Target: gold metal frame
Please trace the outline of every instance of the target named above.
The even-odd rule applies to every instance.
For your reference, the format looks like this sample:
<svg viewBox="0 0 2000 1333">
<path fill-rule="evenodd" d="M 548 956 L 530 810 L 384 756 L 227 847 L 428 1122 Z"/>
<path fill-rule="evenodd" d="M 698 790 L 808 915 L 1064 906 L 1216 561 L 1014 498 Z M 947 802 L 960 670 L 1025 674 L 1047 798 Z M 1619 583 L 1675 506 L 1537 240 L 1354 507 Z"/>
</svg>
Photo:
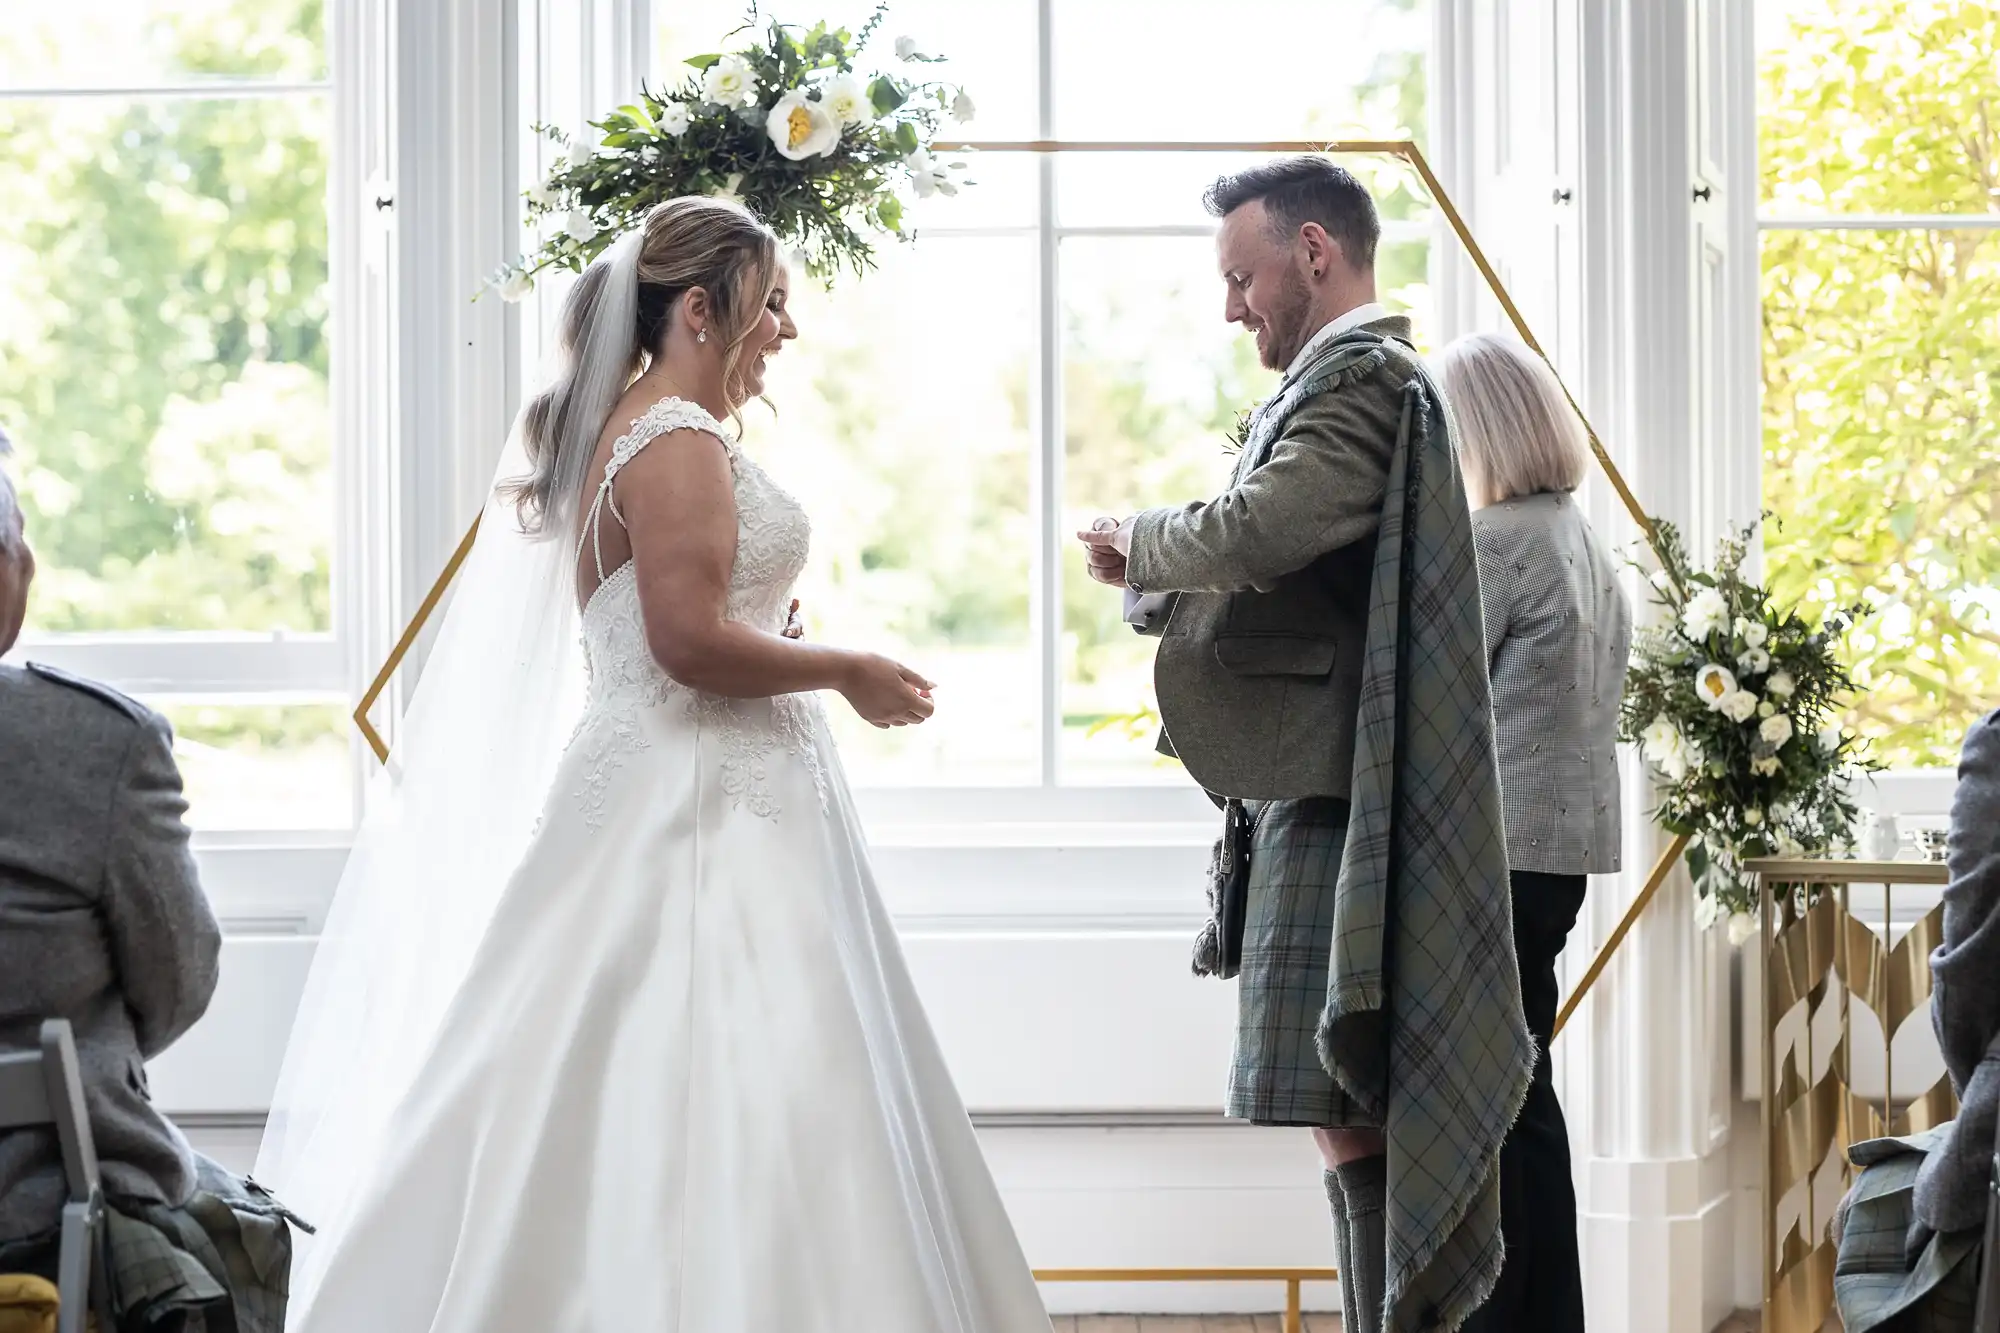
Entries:
<svg viewBox="0 0 2000 1333">
<path fill-rule="evenodd" d="M 1335 1268 L 1237 1268 L 1099 1268 L 1035 1269 L 1034 1278 L 1041 1282 L 1267 1282 L 1284 1282 L 1286 1290 L 1286 1308 L 1284 1316 L 1284 1333 L 1302 1333 L 1302 1283 L 1308 1281 L 1334 1281 L 1339 1275 Z"/>
<path fill-rule="evenodd" d="M 1102 141 L 1026 140 L 952 142 L 935 145 L 941 151 L 1053 153 L 1315 153 L 1386 156 L 1401 159 L 1416 171 L 1520 338 L 1549 364 L 1585 431 L 1594 455 L 1629 514 L 1657 552 L 1656 529 L 1609 456 L 1593 426 L 1535 336 L 1416 143 L 1408 140 L 1292 141 Z M 355 724 L 380 762 L 388 762 L 389 747 L 369 716 L 438 605 L 474 543 L 479 525 L 476 517 L 352 712 Z M 1629 931 L 1657 895 L 1688 840 L 1683 836 L 1666 850 L 1561 1011 L 1554 1028 L 1558 1033 L 1594 984 Z"/>
<path fill-rule="evenodd" d="M 1858 1140 L 1931 1128 L 1957 1113 L 1948 1076 L 1896 1109 L 1892 1042 L 1903 1021 L 1930 999 L 1929 954 L 1942 935 L 1942 905 L 1925 914 L 1893 947 L 1888 946 L 1894 885 L 1944 885 L 1948 878 L 1944 863 L 1770 859 L 1751 860 L 1745 867 L 1758 877 L 1764 979 L 1760 996 L 1762 1121 L 1762 1240 L 1764 1333 L 1817 1333 L 1832 1310 L 1835 1246 L 1813 1230 L 1822 1184 L 1815 1178 L 1838 1152 L 1840 1191 L 1852 1183 L 1845 1152 Z M 1881 1020 L 1884 1046 L 1884 1096 L 1879 1110 L 1852 1094 L 1851 1000 L 1859 1000 Z M 1813 1027 L 1829 1005 L 1836 1006 L 1841 1034 L 1822 1076 L 1814 1077 Z M 1854 886 L 1882 885 L 1880 936 L 1851 910 Z M 1779 1203 L 1801 1185 L 1807 1191 L 1800 1223 L 1777 1235 Z M 1805 1022 L 1780 1050 L 1776 1026 L 1803 1006 Z"/>
</svg>

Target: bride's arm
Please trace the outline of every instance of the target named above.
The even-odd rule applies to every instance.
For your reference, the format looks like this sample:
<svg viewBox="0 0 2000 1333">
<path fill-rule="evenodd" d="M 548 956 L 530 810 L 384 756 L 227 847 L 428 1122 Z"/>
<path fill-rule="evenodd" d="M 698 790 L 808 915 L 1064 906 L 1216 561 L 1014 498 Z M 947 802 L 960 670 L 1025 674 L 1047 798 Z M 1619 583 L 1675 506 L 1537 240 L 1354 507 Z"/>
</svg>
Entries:
<svg viewBox="0 0 2000 1333">
<path fill-rule="evenodd" d="M 616 499 L 627 524 L 648 648 L 659 666 L 677 682 L 707 693 L 744 698 L 841 688 L 855 670 L 859 653 L 791 640 L 725 619 L 738 530 L 729 460 L 720 442 L 706 432 L 680 429 L 650 443 L 623 468 L 616 483 Z"/>
<path fill-rule="evenodd" d="M 930 684 L 915 673 L 875 654 L 803 642 L 726 619 L 726 606 L 738 530 L 730 463 L 721 442 L 705 432 L 683 429 L 653 441 L 623 468 L 616 481 L 617 504 L 627 523 L 647 644 L 658 665 L 677 682 L 705 693 L 736 698 L 755 698 L 832 689 L 847 695 L 864 718 L 881 726 L 920 721 L 932 711 L 922 693 Z"/>
</svg>

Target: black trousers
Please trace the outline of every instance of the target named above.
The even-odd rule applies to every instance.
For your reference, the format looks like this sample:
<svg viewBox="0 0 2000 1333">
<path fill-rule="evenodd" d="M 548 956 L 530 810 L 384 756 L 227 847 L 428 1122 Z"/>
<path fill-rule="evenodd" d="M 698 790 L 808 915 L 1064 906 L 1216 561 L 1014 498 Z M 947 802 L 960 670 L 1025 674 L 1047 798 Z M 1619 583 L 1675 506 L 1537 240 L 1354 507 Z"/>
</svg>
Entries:
<svg viewBox="0 0 2000 1333">
<path fill-rule="evenodd" d="M 1514 932 L 1526 1018 L 1540 1051 L 1522 1112 L 1504 1142 L 1500 1160 L 1502 1226 L 1505 1246 L 1504 1266 L 1493 1295 L 1463 1327 L 1469 1333 L 1582 1333 L 1584 1325 L 1575 1201 L 1565 1117 L 1553 1086 L 1548 1050 L 1559 1000 L 1555 965 L 1585 898 L 1586 876 L 1514 871 L 1510 875 Z"/>
</svg>

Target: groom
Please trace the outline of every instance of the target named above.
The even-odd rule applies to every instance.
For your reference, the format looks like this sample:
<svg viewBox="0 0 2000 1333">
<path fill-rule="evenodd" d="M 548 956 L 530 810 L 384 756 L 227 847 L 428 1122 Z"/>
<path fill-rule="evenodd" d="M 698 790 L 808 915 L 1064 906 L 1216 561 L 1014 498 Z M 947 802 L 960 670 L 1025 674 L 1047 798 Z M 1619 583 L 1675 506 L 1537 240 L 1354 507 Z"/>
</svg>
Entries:
<svg viewBox="0 0 2000 1333">
<path fill-rule="evenodd" d="M 1253 418 L 1229 488 L 1214 500 L 1099 521 L 1081 538 L 1095 579 L 1127 589 L 1127 620 L 1160 639 L 1155 678 L 1165 729 L 1160 742 L 1219 803 L 1248 847 L 1247 872 L 1219 853 L 1216 915 L 1196 967 L 1239 976 L 1239 1018 L 1226 1112 L 1259 1124 L 1311 1127 L 1325 1163 L 1349 1332 L 1457 1326 L 1488 1296 L 1500 1264 L 1496 1157 L 1533 1067 L 1512 948 L 1483 635 L 1469 516 L 1441 396 L 1412 348 L 1410 323 L 1377 303 L 1373 264 L 1381 227 L 1373 199 L 1353 175 L 1322 156 L 1284 158 L 1220 180 L 1208 191 L 1228 318 L 1255 336 L 1261 362 L 1285 378 Z"/>
</svg>

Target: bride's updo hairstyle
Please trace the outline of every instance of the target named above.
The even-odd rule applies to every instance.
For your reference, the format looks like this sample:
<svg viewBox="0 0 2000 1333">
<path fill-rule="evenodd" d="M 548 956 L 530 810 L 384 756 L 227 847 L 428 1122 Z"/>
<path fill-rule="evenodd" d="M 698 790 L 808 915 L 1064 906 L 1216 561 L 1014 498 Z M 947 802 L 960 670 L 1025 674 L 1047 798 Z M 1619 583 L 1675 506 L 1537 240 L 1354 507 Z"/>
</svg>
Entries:
<svg viewBox="0 0 2000 1333">
<path fill-rule="evenodd" d="M 673 314 L 684 294 L 699 286 L 710 299 L 709 339 L 720 339 L 725 388 L 733 411 L 745 396 L 741 363 L 744 345 L 757 327 L 777 281 L 780 252 L 775 234 L 740 205 L 689 195 L 652 208 L 641 226 L 635 261 L 629 252 L 630 239 L 620 241 L 585 269 L 566 297 L 560 324 L 561 371 L 554 382 L 525 406 L 520 423 L 521 444 L 531 469 L 528 476 L 506 483 L 502 493 L 516 505 L 523 530 L 542 535 L 551 513 L 563 514 L 579 489 L 611 410 L 633 380 L 664 352 Z M 616 291 L 618 278 L 636 276 L 636 291 Z M 607 318 L 625 326 L 622 332 L 602 327 Z"/>
</svg>

